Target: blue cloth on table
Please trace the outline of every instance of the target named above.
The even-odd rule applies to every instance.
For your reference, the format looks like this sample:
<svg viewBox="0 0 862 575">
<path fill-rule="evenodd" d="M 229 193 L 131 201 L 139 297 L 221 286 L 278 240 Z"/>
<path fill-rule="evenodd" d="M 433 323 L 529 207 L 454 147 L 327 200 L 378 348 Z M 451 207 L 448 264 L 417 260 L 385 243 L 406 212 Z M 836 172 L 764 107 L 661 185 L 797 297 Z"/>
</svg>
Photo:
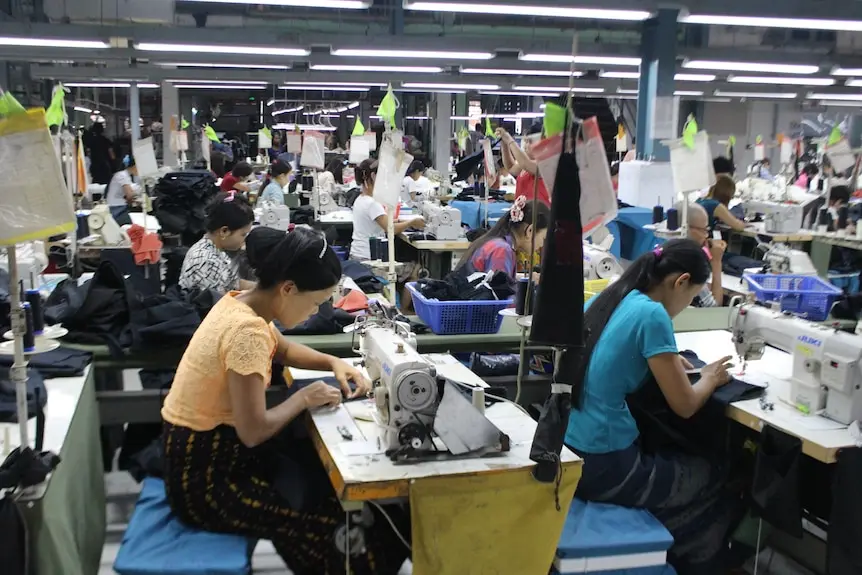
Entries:
<svg viewBox="0 0 862 575">
<path fill-rule="evenodd" d="M 656 242 L 653 232 L 642 227 L 652 223 L 652 210 L 646 208 L 631 207 L 620 209 L 615 220 L 619 226 L 619 257 L 632 261 L 644 253 L 653 249 Z"/>
<path fill-rule="evenodd" d="M 114 564 L 114 570 L 120 575 L 248 575 L 251 571 L 250 557 L 256 541 L 242 536 L 212 533 L 183 525 L 172 513 L 166 496 L 164 481 L 149 476 L 143 482 L 143 487 Z"/>
<path fill-rule="evenodd" d="M 484 206 L 488 206 L 487 210 L 489 219 L 500 218 L 511 208 L 512 204 L 508 202 L 491 202 L 487 203 L 479 201 L 473 202 L 456 200 L 449 203 L 450 207 L 456 208 L 461 212 L 462 224 L 471 229 L 475 229 L 484 226 L 485 212 Z"/>
<path fill-rule="evenodd" d="M 669 575 L 675 573 L 672 567 L 667 565 L 664 556 L 673 543 L 673 538 L 664 526 L 647 511 L 603 503 L 587 502 L 575 498 L 572 503 L 561 536 L 554 563 L 555 569 L 559 574 L 600 572 L 604 575 Z"/>
</svg>

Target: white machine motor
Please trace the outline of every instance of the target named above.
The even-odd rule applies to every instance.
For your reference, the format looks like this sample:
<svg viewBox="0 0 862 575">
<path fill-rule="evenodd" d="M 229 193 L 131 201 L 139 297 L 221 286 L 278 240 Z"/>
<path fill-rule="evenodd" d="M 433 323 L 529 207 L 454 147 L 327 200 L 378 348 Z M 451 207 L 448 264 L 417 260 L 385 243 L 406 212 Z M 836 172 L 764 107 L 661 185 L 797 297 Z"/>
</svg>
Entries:
<svg viewBox="0 0 862 575">
<path fill-rule="evenodd" d="M 260 224 L 267 227 L 283 231 L 288 231 L 290 222 L 290 211 L 288 207 L 281 205 L 272 204 L 268 202 L 263 202 L 260 218 Z"/>
<path fill-rule="evenodd" d="M 455 383 L 438 381 L 436 369 L 432 363 L 421 356 L 409 342 L 399 334 L 398 324 L 377 324 L 372 320 L 360 329 L 362 339 L 360 347 L 368 374 L 374 386 L 375 420 L 383 427 L 382 440 L 386 454 L 395 461 L 478 456 L 510 450 L 509 438 L 495 427 L 460 391 Z"/>
<path fill-rule="evenodd" d="M 826 417 L 843 424 L 862 419 L 862 348 L 862 340 L 856 335 L 840 331 L 784 313 L 750 303 L 745 303 L 734 307 L 731 311 L 732 338 L 738 355 L 745 361 L 761 359 L 766 345 L 771 345 L 792 355 L 791 402 L 800 409 L 812 414 L 821 410 Z"/>
<path fill-rule="evenodd" d="M 609 279 L 613 277 L 622 275 L 623 271 L 621 266 L 613 254 L 594 244 L 583 243 L 584 273 L 584 280 Z"/>
<path fill-rule="evenodd" d="M 340 208 L 337 203 L 331 192 L 316 185 L 311 196 L 311 202 L 316 214 L 320 215 L 338 211 Z"/>
<path fill-rule="evenodd" d="M 123 231 L 114 219 L 107 204 L 98 204 L 92 209 L 87 217 L 87 224 L 91 234 L 96 234 L 100 236 L 104 245 L 113 246 L 129 242 L 127 234 Z"/>
<path fill-rule="evenodd" d="M 442 206 L 430 201 L 423 201 L 421 207 L 422 215 L 425 221 L 425 231 L 434 235 L 437 240 L 455 240 L 463 237 L 463 230 L 461 224 L 461 212 L 454 208 L 446 206 Z"/>
<path fill-rule="evenodd" d="M 806 252 L 790 248 L 787 244 L 777 243 L 769 244 L 763 260 L 766 264 L 766 268 L 771 273 L 782 274 L 817 275 L 817 272 L 810 257 Z M 759 273 L 759 270 L 751 270 L 755 273 Z"/>
</svg>

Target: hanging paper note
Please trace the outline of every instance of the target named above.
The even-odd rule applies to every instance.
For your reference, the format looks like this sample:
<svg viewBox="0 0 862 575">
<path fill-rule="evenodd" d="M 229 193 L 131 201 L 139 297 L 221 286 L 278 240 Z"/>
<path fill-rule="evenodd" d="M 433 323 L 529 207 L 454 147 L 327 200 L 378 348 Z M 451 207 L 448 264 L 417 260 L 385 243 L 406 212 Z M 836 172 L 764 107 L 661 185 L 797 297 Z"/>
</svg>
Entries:
<svg viewBox="0 0 862 575">
<path fill-rule="evenodd" d="M 268 150 L 272 147 L 272 143 L 271 132 L 267 128 L 263 128 L 258 131 L 258 149 Z"/>
<path fill-rule="evenodd" d="M 158 174 L 158 164 L 155 156 L 152 137 L 139 139 L 132 144 L 132 151 L 137 169 L 139 175 L 143 177 Z"/>
<path fill-rule="evenodd" d="M 758 135 L 755 140 L 755 145 L 753 151 L 754 161 L 762 161 L 765 157 L 765 147 L 762 136 Z"/>
<path fill-rule="evenodd" d="M 827 146 L 833 145 L 840 141 L 842 137 L 840 130 L 839 125 L 836 124 L 831 131 L 827 142 Z"/>
<path fill-rule="evenodd" d="M 469 132 L 463 127 L 458 130 L 456 134 L 456 138 L 458 143 L 459 150 L 462 152 L 466 152 L 466 143 L 469 138 Z"/>
<path fill-rule="evenodd" d="M 545 137 L 549 138 L 561 133 L 565 129 L 566 115 L 566 108 L 550 102 L 546 103 L 543 123 L 544 125 Z"/>
<path fill-rule="evenodd" d="M 486 116 L 485 121 L 485 135 L 490 138 L 494 138 L 494 132 L 491 126 L 490 119 L 490 118 Z"/>
<path fill-rule="evenodd" d="M 397 107 L 397 103 L 390 83 L 386 94 L 382 100 L 380 105 L 377 110 L 378 114 L 384 121 L 387 124 L 394 127 L 395 123 L 395 115 Z"/>
<path fill-rule="evenodd" d="M 53 88 L 51 102 L 45 114 L 46 121 L 49 127 L 56 126 L 61 126 L 67 124 L 67 117 L 65 107 L 65 94 L 69 91 L 60 83 Z"/>
<path fill-rule="evenodd" d="M 684 144 L 690 149 L 694 149 L 695 145 L 695 137 L 698 131 L 698 125 L 693 115 L 689 115 L 683 130 L 682 138 Z"/>
<path fill-rule="evenodd" d="M 190 123 L 186 120 L 183 118 L 181 122 L 181 127 L 183 130 L 187 129 L 190 125 Z"/>
<path fill-rule="evenodd" d="M 780 139 L 780 164 L 789 164 L 792 162 L 793 154 L 794 141 L 788 138 L 782 136 Z"/>
<path fill-rule="evenodd" d="M 207 125 L 204 129 L 205 134 L 208 139 L 213 142 L 219 142 L 219 138 L 214 130 L 211 126 Z"/>
<path fill-rule="evenodd" d="M 617 134 L 615 138 L 616 152 L 621 154 L 627 152 L 628 148 L 628 140 L 626 132 L 624 126 L 621 124 L 619 124 Z"/>
<path fill-rule="evenodd" d="M 494 158 L 490 140 L 484 139 L 482 142 L 484 161 L 486 189 L 489 189 L 493 184 L 497 177 L 496 164 Z"/>
<path fill-rule="evenodd" d="M 354 126 L 351 136 L 361 136 L 365 134 L 365 129 L 363 124 L 359 115 L 357 115 Z"/>
</svg>

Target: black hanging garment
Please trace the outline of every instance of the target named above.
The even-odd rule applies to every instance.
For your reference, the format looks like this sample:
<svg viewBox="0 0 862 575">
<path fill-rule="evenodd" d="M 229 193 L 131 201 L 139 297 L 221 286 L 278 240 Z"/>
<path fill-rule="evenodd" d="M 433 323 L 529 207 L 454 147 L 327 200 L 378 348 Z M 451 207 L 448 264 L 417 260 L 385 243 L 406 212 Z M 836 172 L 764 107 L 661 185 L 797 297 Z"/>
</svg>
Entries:
<svg viewBox="0 0 862 575">
<path fill-rule="evenodd" d="M 754 512 L 775 527 L 799 539 L 803 534 L 799 479 L 799 468 L 802 455 L 802 443 L 800 439 L 785 433 L 767 424 L 762 431 L 755 461 L 755 469 L 752 490 L 752 508 Z M 830 527 L 830 538 L 833 531 Z"/>
<path fill-rule="evenodd" d="M 541 280 L 535 305 L 530 336 L 531 343 L 564 349 L 557 359 L 551 393 L 541 410 L 529 457 L 538 464 L 532 475 L 540 481 L 549 482 L 561 479 L 560 460 L 571 408 L 572 386 L 583 384 L 574 380 L 583 360 L 584 335 L 583 324 L 583 261 L 582 226 L 580 209 L 581 189 L 578 164 L 575 155 L 564 151 L 560 157 L 552 193 L 551 216 L 547 235 L 542 252 Z M 562 141 L 568 140 L 568 131 Z"/>
<path fill-rule="evenodd" d="M 214 175 L 208 171 L 184 171 L 169 173 L 159 180 L 154 189 L 154 214 L 160 222 L 161 228 L 164 233 L 181 235 L 183 245 L 191 246 L 205 234 L 205 208 L 218 192 Z"/>
<path fill-rule="evenodd" d="M 832 508 L 829 524 L 829 534 L 827 544 L 827 566 L 826 571 L 828 575 L 857 575 L 862 572 L 862 506 L 862 451 L 861 447 L 841 449 L 838 455 L 832 493 Z"/>
</svg>

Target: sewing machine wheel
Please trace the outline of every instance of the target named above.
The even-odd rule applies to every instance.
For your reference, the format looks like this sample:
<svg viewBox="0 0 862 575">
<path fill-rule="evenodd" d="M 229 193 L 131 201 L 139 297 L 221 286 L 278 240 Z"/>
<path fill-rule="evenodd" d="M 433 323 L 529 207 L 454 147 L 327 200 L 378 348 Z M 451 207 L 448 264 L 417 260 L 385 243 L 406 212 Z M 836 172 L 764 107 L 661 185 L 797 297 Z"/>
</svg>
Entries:
<svg viewBox="0 0 862 575">
<path fill-rule="evenodd" d="M 440 224 L 443 225 L 447 225 L 452 223 L 452 217 L 450 213 L 446 211 L 441 211 L 439 216 Z"/>
<path fill-rule="evenodd" d="M 399 381 L 396 390 L 398 402 L 405 409 L 409 411 L 421 411 L 430 408 L 436 399 L 436 383 L 432 377 L 425 371 L 407 371 Z"/>
<path fill-rule="evenodd" d="M 399 445 L 406 446 L 416 449 L 420 449 L 425 441 L 427 435 L 425 429 L 420 425 L 416 423 L 409 423 L 401 428 L 399 431 L 398 436 Z"/>
<path fill-rule="evenodd" d="M 99 214 L 90 213 L 87 217 L 87 221 L 88 227 L 92 230 L 96 230 L 100 229 L 104 226 L 105 222 L 103 217 Z"/>
<path fill-rule="evenodd" d="M 279 219 L 276 213 L 272 211 L 267 210 L 262 214 L 261 219 L 261 223 L 265 225 L 268 224 L 276 224 Z"/>
</svg>

